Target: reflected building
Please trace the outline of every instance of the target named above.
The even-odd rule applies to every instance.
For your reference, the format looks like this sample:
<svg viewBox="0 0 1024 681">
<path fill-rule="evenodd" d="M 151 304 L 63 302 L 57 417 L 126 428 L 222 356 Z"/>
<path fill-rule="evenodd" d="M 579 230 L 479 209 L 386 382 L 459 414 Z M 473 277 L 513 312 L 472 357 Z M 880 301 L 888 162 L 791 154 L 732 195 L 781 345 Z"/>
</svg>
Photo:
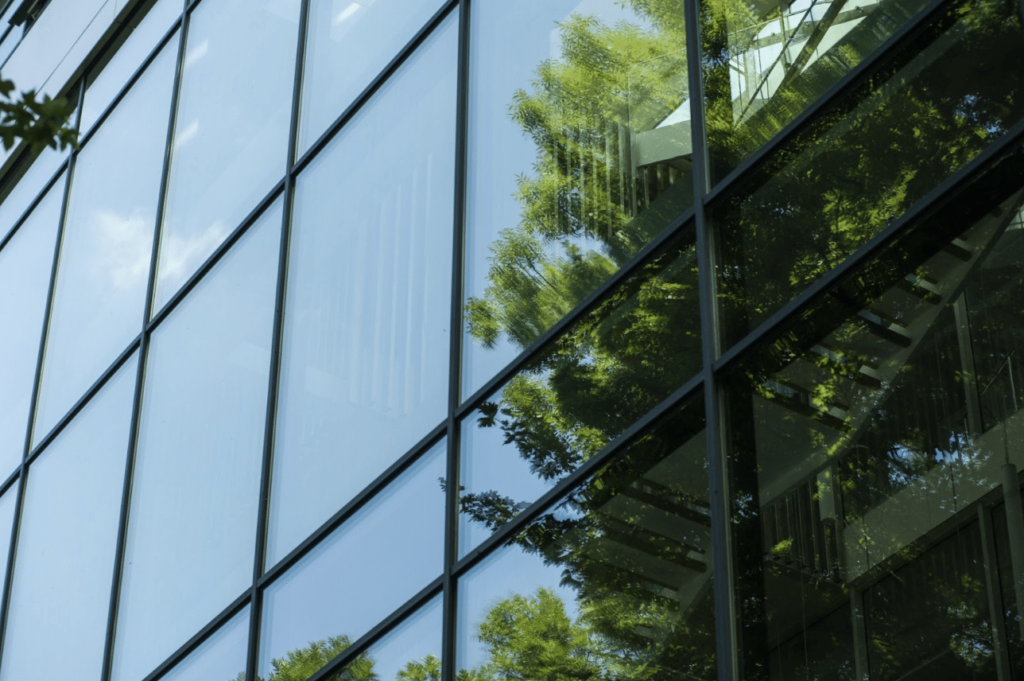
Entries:
<svg viewBox="0 0 1024 681">
<path fill-rule="evenodd" d="M 555 680 L 883 681 L 1024 679 L 1024 510 L 1024 28 L 1016 0 L 11 0 L 0 2 L 0 72 L 20 87 L 67 99 L 77 147 L 5 150 L 0 182 L 0 681 L 442 681 Z"/>
</svg>

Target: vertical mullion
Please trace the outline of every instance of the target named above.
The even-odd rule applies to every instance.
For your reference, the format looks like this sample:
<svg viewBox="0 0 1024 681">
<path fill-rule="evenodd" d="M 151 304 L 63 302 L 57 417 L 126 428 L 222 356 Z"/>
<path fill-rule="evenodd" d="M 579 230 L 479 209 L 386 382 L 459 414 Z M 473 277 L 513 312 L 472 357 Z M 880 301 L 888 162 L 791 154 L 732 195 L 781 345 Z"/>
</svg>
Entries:
<svg viewBox="0 0 1024 681">
<path fill-rule="evenodd" d="M 253 681 L 257 678 L 258 652 L 262 614 L 262 599 L 259 582 L 264 566 L 270 495 L 275 433 L 277 399 L 280 377 L 284 327 L 291 218 L 294 194 L 296 149 L 301 101 L 302 80 L 307 40 L 310 0 L 301 0 L 297 38 L 295 68 L 284 186 L 281 235 L 274 316 L 263 453 L 252 584 L 250 592 L 250 623 L 246 664 L 246 680 Z"/>
<path fill-rule="evenodd" d="M 461 397 L 462 312 L 464 259 L 467 151 L 468 147 L 468 102 L 470 41 L 471 0 L 462 0 L 459 5 L 459 38 L 457 71 L 455 187 L 454 203 L 451 317 L 450 321 L 449 394 L 447 425 L 447 449 L 444 574 L 442 624 L 442 681 L 454 681 L 456 674 L 456 624 L 457 608 L 456 579 L 453 573 L 453 567 L 458 559 L 458 530 L 459 526 L 458 497 L 460 479 L 459 464 L 459 423 L 455 416 Z"/>
<path fill-rule="evenodd" d="M 712 367 L 720 351 L 719 327 L 715 299 L 714 267 L 715 263 L 714 240 L 705 207 L 709 172 L 703 89 L 699 0 L 686 0 L 684 7 L 693 150 L 694 212 L 698 266 L 704 395 L 712 538 L 712 566 L 714 583 L 717 677 L 720 681 L 731 681 L 741 677 L 736 650 L 736 620 L 732 591 L 732 574 L 729 547 L 729 503 L 726 481 L 722 399 Z"/>
<path fill-rule="evenodd" d="M 119 602 L 119 591 L 126 547 L 134 465 L 141 413 L 145 373 L 150 341 L 150 321 L 158 264 L 164 208 L 167 192 L 177 111 L 177 106 L 184 69 L 185 50 L 189 17 L 187 3 L 183 3 L 182 14 L 178 36 L 179 44 L 167 123 L 167 130 L 159 193 L 155 216 L 153 240 L 138 352 L 136 381 L 130 425 L 113 573 L 112 577 L 101 681 L 108 681 L 112 675 L 113 651 Z"/>
<path fill-rule="evenodd" d="M 13 578 L 16 547 L 27 482 L 27 460 L 31 449 L 35 415 L 51 313 L 57 279 L 57 274 L 68 206 L 72 176 L 78 152 L 77 148 L 72 148 L 64 165 L 64 187 L 51 265 L 51 270 L 37 356 L 29 406 L 22 461 L 18 468 L 19 472 L 13 519 L 6 566 L 6 572 L 0 599 L 0 660 L 2 660 L 3 647 L 6 631 L 8 609 Z M 77 109 L 80 113 L 84 89 L 84 84 L 79 82 Z M 50 192 L 52 188 L 44 190 L 43 194 Z M 76 129 L 79 118 L 75 118 Z M 6 493 L 11 493 L 10 487 Z"/>
</svg>

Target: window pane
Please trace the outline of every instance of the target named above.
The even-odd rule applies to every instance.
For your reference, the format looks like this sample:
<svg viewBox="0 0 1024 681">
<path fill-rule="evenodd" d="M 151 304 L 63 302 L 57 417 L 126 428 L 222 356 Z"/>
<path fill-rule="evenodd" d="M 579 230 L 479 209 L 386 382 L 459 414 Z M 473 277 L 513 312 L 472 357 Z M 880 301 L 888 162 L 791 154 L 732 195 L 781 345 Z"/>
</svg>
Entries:
<svg viewBox="0 0 1024 681">
<path fill-rule="evenodd" d="M 737 341 L 907 211 L 919 199 L 971 160 L 1024 115 L 1024 70 L 1015 65 L 1024 64 L 1024 37 L 1018 23 L 1019 4 L 1011 1 L 960 3 L 944 12 L 935 25 L 915 38 L 878 76 L 841 101 L 800 136 L 777 153 L 712 211 L 721 247 L 719 293 L 726 323 L 723 335 L 729 344 Z"/>
<path fill-rule="evenodd" d="M 284 174 L 297 37 L 299 0 L 257 3 L 250 0 L 206 0 L 193 11 L 186 44 L 186 53 L 175 127 L 171 168 L 161 235 L 158 277 L 153 311 L 154 315 L 255 207 Z"/>
<path fill-rule="evenodd" d="M 682 2 L 665 9 L 649 2 L 622 3 L 572 0 L 523 0 L 514 3 L 491 0 L 474 4 L 471 42 L 466 254 L 463 389 L 465 397 L 477 390 L 692 205 L 691 145 Z"/>
<path fill-rule="evenodd" d="M 440 681 L 442 636 L 442 600 L 439 596 L 408 617 L 390 633 L 372 645 L 363 653 L 330 677 L 327 681 L 349 681 L 353 679 L 372 681 Z M 308 657 L 294 657 L 285 661 L 278 676 L 271 676 L 269 681 L 290 681 L 303 675 L 309 677 L 305 672 Z M 326 658 L 322 661 L 321 666 L 331 658 Z M 295 674 L 301 668 L 302 674 Z"/>
<path fill-rule="evenodd" d="M 438 0 L 313 0 L 309 10 L 307 47 L 304 65 L 300 126 L 297 153 L 302 154 L 355 99 L 443 4 Z"/>
<path fill-rule="evenodd" d="M 30 467 L 19 532 L 18 550 L 7 623 L 0 679 L 8 680 L 73 678 L 83 681 L 100 679 L 124 480 L 137 372 L 137 357 L 133 355 Z M 53 654 L 53 642 L 60 641 L 60 655 Z"/>
<path fill-rule="evenodd" d="M 457 675 L 469 678 L 716 679 L 716 672 L 708 483 L 702 404 L 698 401 L 669 416 L 614 462 L 575 489 L 458 582 Z"/>
<path fill-rule="evenodd" d="M 259 674 L 264 679 L 305 679 L 356 640 L 441 574 L 443 568 L 445 441 L 440 442 L 265 591 Z M 295 667 L 293 676 L 283 676 L 283 669 Z"/>
<path fill-rule="evenodd" d="M 793 3 L 775 0 L 753 3 L 704 1 L 703 8 L 702 40 L 709 152 L 712 183 L 722 180 L 725 176 L 858 65 L 929 3 L 924 0 L 799 0 Z"/>
<path fill-rule="evenodd" d="M 119 43 L 111 47 L 114 52 L 107 62 L 95 66 L 89 76 L 89 83 L 85 93 L 79 129 L 87 133 L 98 118 L 135 72 L 171 26 L 182 14 L 184 0 L 149 0 L 150 7 L 134 14 Z M 167 47 L 172 53 L 177 51 L 177 40 L 172 38 Z"/>
<path fill-rule="evenodd" d="M 278 412 L 267 563 L 274 564 L 446 417 L 450 314 L 457 37 L 457 21 L 454 17 L 443 24 L 298 180 L 291 248 L 281 390 Z"/>
<path fill-rule="evenodd" d="M 256 529 L 281 216 L 280 201 L 261 218 L 154 333 L 150 348 L 133 480 L 132 500 L 120 599 L 113 676 L 118 681 L 138 681 L 251 585 Z"/>
<path fill-rule="evenodd" d="M 1011 168 L 990 171 L 855 272 L 805 314 L 779 330 L 773 341 L 734 370 L 728 399 L 733 531 L 746 671 L 749 678 L 768 671 L 779 678 L 965 679 L 995 677 L 990 620 L 979 538 L 964 522 L 976 519 L 977 505 L 999 486 L 1004 461 L 1024 466 L 1020 432 L 1024 385 L 1017 359 L 1024 344 L 1024 246 L 1020 183 L 1023 156 Z"/>
<path fill-rule="evenodd" d="M 76 161 L 63 237 L 34 432 L 34 443 L 46 435 L 141 330 L 166 137 L 176 48 L 168 45 L 83 150 Z"/>
<path fill-rule="evenodd" d="M 588 459 L 701 370 L 696 260 L 692 229 L 671 245 L 622 286 L 621 290 L 600 304 L 462 422 L 460 556 L 469 551 Z M 505 513 L 479 524 L 479 505 L 497 501 L 505 505 Z"/>
<path fill-rule="evenodd" d="M 0 479 L 5 479 L 22 460 L 30 405 L 54 254 L 56 236 L 64 190 L 63 181 L 58 181 L 0 252 L 0 336 L 0 434 Z"/>
<path fill-rule="evenodd" d="M 4 179 L 4 188 L 0 190 L 0 241 L 6 236 L 31 203 L 39 194 L 45 185 L 57 171 L 60 165 L 68 157 L 68 150 L 60 151 L 47 147 L 37 157 L 27 151 L 8 172 Z"/>
<path fill-rule="evenodd" d="M 242 611 L 224 625 L 167 674 L 161 677 L 159 681 L 244 681 L 250 619 L 250 610 L 247 605 Z"/>
</svg>

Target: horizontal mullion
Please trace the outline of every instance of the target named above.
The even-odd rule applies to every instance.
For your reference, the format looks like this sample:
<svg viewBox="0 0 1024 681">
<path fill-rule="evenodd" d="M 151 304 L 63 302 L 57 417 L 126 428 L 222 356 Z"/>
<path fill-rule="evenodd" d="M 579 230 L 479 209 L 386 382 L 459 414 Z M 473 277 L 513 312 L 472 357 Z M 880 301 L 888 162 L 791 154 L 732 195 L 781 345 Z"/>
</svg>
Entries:
<svg viewBox="0 0 1024 681">
<path fill-rule="evenodd" d="M 948 6 L 961 0 L 933 0 L 930 4 L 906 22 L 881 45 L 871 52 L 868 57 L 831 86 L 778 133 L 730 172 L 725 178 L 715 184 L 705 196 L 704 205 L 710 205 L 737 186 L 748 176 L 765 164 L 778 151 L 791 142 L 810 124 L 817 120 L 841 99 L 876 72 L 887 65 L 893 54 L 904 48 L 910 37 L 927 29 L 934 19 Z"/>
<path fill-rule="evenodd" d="M 692 207 L 675 220 L 646 246 L 636 254 L 623 266 L 581 301 L 567 314 L 557 322 L 460 405 L 455 412 L 455 418 L 460 419 L 477 408 L 484 400 L 518 373 L 552 345 L 557 339 L 588 314 L 605 299 L 616 292 L 623 283 L 640 271 L 675 238 L 691 225 L 695 211 Z M 462 331 L 453 329 L 453 333 Z"/>
<path fill-rule="evenodd" d="M 291 172 L 293 178 L 298 175 L 358 112 L 393 74 L 446 18 L 459 5 L 458 0 L 448 0 L 379 73 L 371 82 L 317 139 L 309 147 L 294 163 Z"/>
<path fill-rule="evenodd" d="M 570 490 L 588 478 L 627 449 L 654 424 L 703 390 L 704 372 L 700 372 L 637 421 L 621 435 L 608 444 L 598 453 L 560 481 L 518 515 L 455 563 L 451 572 L 458 578 L 518 534 Z"/>
<path fill-rule="evenodd" d="M 778 330 L 793 321 L 835 288 L 838 283 L 860 267 L 874 258 L 898 238 L 920 221 L 928 218 L 936 208 L 941 207 L 948 197 L 961 191 L 986 172 L 1006 154 L 1011 153 L 1024 142 L 1024 119 L 1008 130 L 1006 134 L 983 151 L 966 165 L 935 187 L 904 214 L 855 251 L 836 267 L 828 272 L 722 354 L 713 364 L 713 372 L 718 375 L 728 372 L 745 357 L 761 346 Z"/>
<path fill-rule="evenodd" d="M 426 604 L 443 591 L 444 576 L 440 575 L 418 593 L 407 601 L 384 620 L 378 624 L 330 661 L 323 667 L 306 680 L 309 681 L 332 681 L 329 677 L 338 672 L 383 637 L 389 633 L 407 617 Z"/>
</svg>

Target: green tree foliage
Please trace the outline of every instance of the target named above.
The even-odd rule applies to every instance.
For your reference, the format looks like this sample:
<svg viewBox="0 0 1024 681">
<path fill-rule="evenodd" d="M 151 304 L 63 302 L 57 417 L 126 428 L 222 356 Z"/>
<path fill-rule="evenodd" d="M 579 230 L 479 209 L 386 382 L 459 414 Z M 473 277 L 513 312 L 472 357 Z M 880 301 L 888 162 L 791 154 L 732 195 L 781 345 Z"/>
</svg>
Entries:
<svg viewBox="0 0 1024 681">
<path fill-rule="evenodd" d="M 5 149 L 11 149 L 22 139 L 31 146 L 33 153 L 39 153 L 44 147 L 62 148 L 77 145 L 77 134 L 67 123 L 73 109 L 64 97 L 54 99 L 47 95 L 40 97 L 33 91 L 16 93 L 16 86 L 11 80 L 0 78 L 0 139 Z"/>
</svg>

